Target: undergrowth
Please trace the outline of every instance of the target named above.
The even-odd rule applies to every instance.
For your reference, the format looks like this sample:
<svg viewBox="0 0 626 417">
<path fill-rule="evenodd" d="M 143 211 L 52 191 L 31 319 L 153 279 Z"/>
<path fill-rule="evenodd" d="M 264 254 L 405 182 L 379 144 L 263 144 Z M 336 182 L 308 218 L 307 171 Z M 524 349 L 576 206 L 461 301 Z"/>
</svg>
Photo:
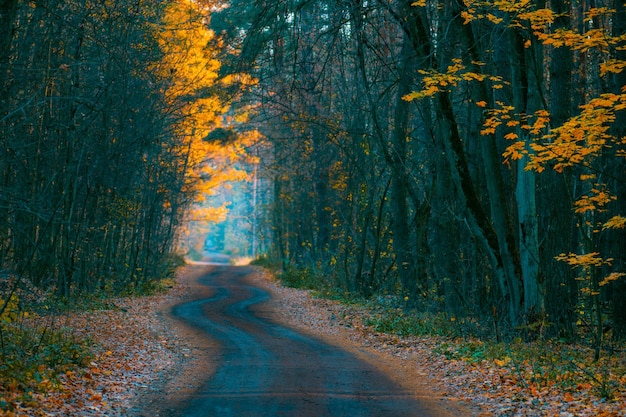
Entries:
<svg viewBox="0 0 626 417">
<path fill-rule="evenodd" d="M 567 392 L 590 391 L 603 400 L 612 400 L 626 389 L 626 345 L 606 351 L 599 361 L 594 361 L 592 350 L 588 347 L 558 340 L 542 339 L 527 342 L 519 338 L 512 338 L 507 342 L 497 342 L 492 339 L 488 326 L 473 319 L 453 317 L 443 313 L 431 313 L 405 308 L 400 297 L 388 295 L 364 299 L 328 285 L 327 281 L 316 275 L 309 269 L 288 268 L 276 276 L 285 286 L 310 290 L 314 296 L 336 300 L 347 306 L 355 306 L 357 314 L 351 313 L 346 314 L 352 321 L 356 316 L 369 331 L 407 337 L 439 337 L 443 340 L 433 351 L 451 360 L 462 361 L 471 364 L 483 364 L 504 368 L 510 373 L 512 382 L 533 395 L 539 390 L 555 388 Z"/>
<path fill-rule="evenodd" d="M 75 293 L 71 298 L 55 295 L 53 291 L 43 293 L 23 278 L 19 280 L 12 276 L 0 277 L 0 341 L 0 415 L 5 411 L 10 411 L 16 403 L 28 404 L 33 401 L 32 397 L 33 393 L 54 391 L 60 387 L 60 375 L 82 370 L 94 359 L 96 347 L 91 338 L 79 337 L 62 326 L 64 316 L 75 312 L 119 309 L 114 302 L 113 297 L 121 296 L 143 296 L 162 292 L 175 285 L 174 275 L 176 270 L 185 261 L 180 257 L 164 257 L 160 270 L 163 278 L 147 280 L 139 284 L 129 286 L 123 290 L 105 287 L 96 292 L 79 294 Z"/>
<path fill-rule="evenodd" d="M 533 392 L 554 387 L 567 392 L 574 392 L 590 389 L 597 397 L 611 401 L 626 384 L 626 364 L 622 355 L 608 355 L 597 361 L 593 360 L 590 348 L 556 341 L 546 341 L 524 342 L 519 339 L 509 343 L 496 343 L 477 340 L 462 340 L 456 339 L 444 342 L 435 349 L 435 353 L 441 354 L 450 360 L 458 360 L 473 364 L 478 364 L 486 362 L 495 366 L 509 369 L 514 382 L 521 387 Z"/>
<path fill-rule="evenodd" d="M 323 290 L 328 286 L 322 277 L 309 268 L 301 268 L 288 266 L 284 271 L 280 273 L 278 277 L 281 282 L 288 287 L 311 290 Z"/>
<path fill-rule="evenodd" d="M 254 265 L 265 268 L 272 271 L 276 271 L 280 269 L 281 266 L 279 261 L 276 260 L 265 255 L 261 255 L 255 259 L 250 262 L 250 265 Z"/>
<path fill-rule="evenodd" d="M 414 312 L 406 312 L 400 307 L 393 310 L 377 308 L 375 307 L 372 312 L 365 317 L 364 324 L 373 330 L 377 332 L 407 337 L 408 336 L 421 336 L 428 335 L 449 336 L 455 334 L 455 330 L 445 316 L 432 314 L 418 314 Z"/>
<path fill-rule="evenodd" d="M 17 311 L 7 308 L 0 318 L 0 410 L 6 411 L 11 409 L 15 400 L 27 403 L 31 400 L 32 393 L 50 391 L 59 385 L 59 375 L 83 367 L 93 359 L 91 340 L 77 338 L 67 330 L 56 328 L 43 317 L 21 311 Z M 8 394 L 14 401 L 3 400 L 3 394 Z"/>
</svg>

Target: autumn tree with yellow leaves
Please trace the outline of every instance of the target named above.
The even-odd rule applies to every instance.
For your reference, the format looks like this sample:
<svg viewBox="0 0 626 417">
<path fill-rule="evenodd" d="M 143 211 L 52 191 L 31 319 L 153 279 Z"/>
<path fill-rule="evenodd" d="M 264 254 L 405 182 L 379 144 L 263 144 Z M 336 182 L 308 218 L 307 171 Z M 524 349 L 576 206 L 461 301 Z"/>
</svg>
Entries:
<svg viewBox="0 0 626 417">
<path fill-rule="evenodd" d="M 248 165 L 254 160 L 249 157 L 246 149 L 256 141 L 256 132 L 238 134 L 232 130 L 233 120 L 242 120 L 246 115 L 237 116 L 236 111 L 230 109 L 220 90 L 229 89 L 230 77 L 219 78 L 220 63 L 217 55 L 223 45 L 208 26 L 210 14 L 200 3 L 192 1 L 178 1 L 170 3 L 166 9 L 159 41 L 164 58 L 153 67 L 169 83 L 164 83 L 164 94 L 175 117 L 173 128 L 178 141 L 170 151 L 179 155 L 184 164 L 188 183 L 184 191 L 194 194 L 192 208 L 187 211 L 182 240 L 200 252 L 210 224 L 225 222 L 231 202 L 225 200 L 218 206 L 212 206 L 209 200 L 223 185 L 250 180 Z"/>
<path fill-rule="evenodd" d="M 619 3 L 602 5 L 583 4 L 581 9 L 555 10 L 528 2 L 499 2 L 491 3 L 469 1 L 462 12 L 466 26 L 479 19 L 506 32 L 511 32 L 517 43 L 512 45 L 513 54 L 511 76 L 526 74 L 522 79 L 511 78 L 512 101 L 477 102 L 477 106 L 487 107 L 481 135 L 501 134 L 509 143 L 503 153 L 506 162 L 517 161 L 517 186 L 531 178 L 533 185 L 537 180 L 535 173 L 541 173 L 548 168 L 569 178 L 565 189 L 572 202 L 573 221 L 577 235 L 571 240 L 577 250 L 558 255 L 554 258 L 574 267 L 577 293 L 576 323 L 591 329 L 598 358 L 606 321 L 607 307 L 611 305 L 614 313 L 619 311 L 620 297 L 600 289 L 625 276 L 623 258 L 619 253 L 617 261 L 612 255 L 619 251 L 619 239 L 612 242 L 618 247 L 606 247 L 602 233 L 623 227 L 619 205 L 613 204 L 623 192 L 619 171 L 623 166 L 624 127 L 618 118 L 625 108 L 626 98 L 623 82 L 625 35 L 623 28 L 624 5 Z M 548 93 L 553 87 L 559 95 L 560 84 L 551 84 L 550 76 L 545 78 L 543 68 L 553 64 L 554 50 L 567 49 L 579 67 L 572 65 L 571 84 L 566 91 L 573 92 L 568 101 L 571 113 L 555 122 L 551 117 L 555 108 Z M 517 211 L 539 216 L 535 203 L 528 205 L 528 197 L 537 193 L 534 185 L 517 195 Z M 525 275 L 524 254 L 529 248 L 526 240 L 528 223 L 518 216 L 520 224 L 519 242 L 524 290 L 529 277 Z M 568 15 L 572 20 L 570 27 L 555 27 L 556 19 Z M 533 257 L 539 259 L 538 231 L 533 229 Z M 533 295 L 525 292 L 525 301 Z"/>
<path fill-rule="evenodd" d="M 244 158 L 251 135 L 237 135 L 229 124 L 239 115 L 228 107 L 228 98 L 220 92 L 229 82 L 218 78 L 220 64 L 215 54 L 223 46 L 208 28 L 210 6 L 188 1 L 138 3 L 133 1 L 53 1 L 45 3 L 3 2 L 0 11 L 2 30 L 0 34 L 0 219 L 0 277 L 16 278 L 14 288 L 26 282 L 72 300 L 79 294 L 103 291 L 141 293 L 170 272 L 189 217 L 202 216 L 205 221 L 221 220 L 228 207 L 201 206 L 202 200 L 227 182 L 248 180 Z M 230 132 L 226 139 L 210 135 L 220 129 Z"/>
</svg>

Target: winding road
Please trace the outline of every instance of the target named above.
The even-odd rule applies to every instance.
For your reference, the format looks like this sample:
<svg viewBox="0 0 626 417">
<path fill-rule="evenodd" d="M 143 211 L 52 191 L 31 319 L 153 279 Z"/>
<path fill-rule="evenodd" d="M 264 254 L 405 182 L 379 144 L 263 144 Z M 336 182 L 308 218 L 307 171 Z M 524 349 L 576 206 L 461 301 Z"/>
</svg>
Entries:
<svg viewBox="0 0 626 417">
<path fill-rule="evenodd" d="M 354 417 L 369 416 L 382 417 L 421 416 L 425 417 L 448 415 L 443 409 L 439 412 L 422 404 L 419 400 L 373 366 L 346 351 L 271 321 L 271 314 L 264 309 L 264 302 L 270 299 L 269 293 L 253 284 L 248 278 L 255 270 L 250 267 L 225 266 L 213 266 L 208 272 L 198 278 L 198 283 L 210 288 L 209 297 L 178 305 L 173 308 L 173 315 L 211 338 L 218 347 L 212 356 L 215 371 L 198 391 L 178 404 L 178 409 L 168 411 L 168 416 L 200 417 L 290 416 L 299 417 L 349 416 Z"/>
</svg>

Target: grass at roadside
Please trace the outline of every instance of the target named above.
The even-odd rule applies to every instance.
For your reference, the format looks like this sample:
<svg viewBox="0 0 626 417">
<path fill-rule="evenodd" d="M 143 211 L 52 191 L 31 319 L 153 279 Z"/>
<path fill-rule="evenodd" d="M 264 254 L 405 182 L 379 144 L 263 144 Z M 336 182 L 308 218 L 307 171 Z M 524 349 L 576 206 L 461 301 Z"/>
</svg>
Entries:
<svg viewBox="0 0 626 417">
<path fill-rule="evenodd" d="M 0 359 L 0 413 L 14 410 L 18 404 L 31 405 L 35 403 L 33 394 L 56 391 L 60 385 L 60 376 L 69 372 L 73 372 L 86 366 L 94 357 L 91 348 L 92 344 L 91 340 L 78 338 L 65 329 L 38 325 L 34 323 L 42 317 L 32 317 L 28 319 L 17 317 L 15 321 L 8 322 L 4 321 L 0 322 L 0 334 L 2 339 Z"/>
<path fill-rule="evenodd" d="M 407 338 L 422 336 L 439 338 L 439 342 L 433 349 L 433 353 L 444 356 L 447 361 L 461 361 L 473 367 L 483 369 L 486 375 L 492 374 L 498 376 L 494 386 L 499 386 L 501 395 L 508 395 L 521 401 L 531 398 L 560 395 L 572 402 L 577 395 L 585 394 L 588 401 L 614 402 L 623 403 L 626 398 L 626 363 L 625 346 L 615 346 L 613 351 L 606 350 L 599 361 L 593 361 L 593 350 L 589 347 L 552 340 L 541 340 L 525 342 L 518 338 L 505 342 L 496 342 L 491 339 L 460 335 L 453 321 L 440 315 L 422 314 L 406 311 L 400 307 L 383 306 L 374 302 L 361 304 L 358 314 L 351 314 L 352 321 L 358 319 L 364 330 Z"/>
</svg>

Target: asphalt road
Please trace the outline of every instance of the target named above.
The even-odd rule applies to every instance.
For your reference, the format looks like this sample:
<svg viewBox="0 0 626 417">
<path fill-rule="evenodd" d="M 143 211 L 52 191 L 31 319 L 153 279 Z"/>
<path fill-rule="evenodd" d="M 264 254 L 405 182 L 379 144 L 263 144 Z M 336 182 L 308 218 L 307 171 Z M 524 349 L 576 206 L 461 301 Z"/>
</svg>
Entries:
<svg viewBox="0 0 626 417">
<path fill-rule="evenodd" d="M 218 348 L 213 356 L 215 371 L 201 388 L 188 398 L 180 402 L 177 410 L 170 410 L 168 416 L 202 417 L 289 416 L 342 417 L 364 417 L 439 416 L 440 414 L 425 406 L 369 363 L 358 359 L 348 352 L 275 323 L 262 305 L 270 296 L 266 291 L 253 285 L 245 278 L 254 271 L 248 267 L 216 266 L 200 277 L 198 282 L 211 288 L 210 297 L 175 306 L 172 314 L 217 342 Z"/>
</svg>

